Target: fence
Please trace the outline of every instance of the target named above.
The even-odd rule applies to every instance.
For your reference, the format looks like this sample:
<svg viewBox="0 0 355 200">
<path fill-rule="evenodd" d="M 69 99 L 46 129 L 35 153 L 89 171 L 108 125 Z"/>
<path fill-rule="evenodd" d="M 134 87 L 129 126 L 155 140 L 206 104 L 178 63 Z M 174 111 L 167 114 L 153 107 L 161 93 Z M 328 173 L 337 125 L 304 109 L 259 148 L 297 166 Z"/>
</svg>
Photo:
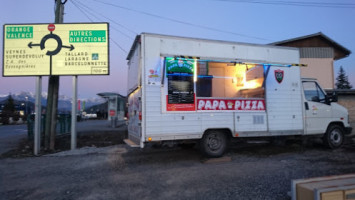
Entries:
<svg viewBox="0 0 355 200">
<path fill-rule="evenodd" d="M 57 117 L 56 129 L 56 133 L 57 135 L 60 134 L 70 133 L 71 127 L 71 115 L 69 114 L 59 114 Z M 28 134 L 28 138 L 31 139 L 33 138 L 34 130 L 34 115 L 29 115 L 27 119 L 27 126 Z M 46 116 L 45 118 L 45 114 L 42 114 L 41 117 L 41 124 L 40 131 L 42 136 L 44 135 Z"/>
</svg>

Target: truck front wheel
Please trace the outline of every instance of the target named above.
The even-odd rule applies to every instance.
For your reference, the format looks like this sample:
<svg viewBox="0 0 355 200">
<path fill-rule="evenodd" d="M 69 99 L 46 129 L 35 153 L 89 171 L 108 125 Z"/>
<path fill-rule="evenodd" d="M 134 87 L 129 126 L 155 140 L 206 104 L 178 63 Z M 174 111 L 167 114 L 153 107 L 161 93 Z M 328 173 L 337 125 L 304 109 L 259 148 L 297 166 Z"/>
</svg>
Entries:
<svg viewBox="0 0 355 200">
<path fill-rule="evenodd" d="M 215 157 L 220 157 L 223 155 L 227 148 L 227 138 L 224 132 L 216 130 L 211 130 L 207 132 L 206 132 L 200 142 L 200 146 L 202 153 L 203 153 L 208 157 L 212 157 L 217 158 Z"/>
<path fill-rule="evenodd" d="M 324 142 L 329 148 L 334 149 L 341 147 L 343 143 L 344 139 L 344 130 L 341 126 L 337 125 L 332 125 L 328 127 L 327 131 L 324 136 Z"/>
</svg>

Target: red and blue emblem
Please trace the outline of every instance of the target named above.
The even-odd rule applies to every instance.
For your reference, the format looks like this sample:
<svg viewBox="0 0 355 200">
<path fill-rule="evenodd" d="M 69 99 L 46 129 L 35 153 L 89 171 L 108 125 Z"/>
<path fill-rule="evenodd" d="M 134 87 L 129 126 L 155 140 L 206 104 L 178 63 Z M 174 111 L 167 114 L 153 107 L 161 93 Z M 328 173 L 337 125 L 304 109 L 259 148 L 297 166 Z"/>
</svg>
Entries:
<svg viewBox="0 0 355 200">
<path fill-rule="evenodd" d="M 276 80 L 279 84 L 283 81 L 284 75 L 284 71 L 279 69 L 278 69 L 274 71 L 275 78 Z"/>
</svg>

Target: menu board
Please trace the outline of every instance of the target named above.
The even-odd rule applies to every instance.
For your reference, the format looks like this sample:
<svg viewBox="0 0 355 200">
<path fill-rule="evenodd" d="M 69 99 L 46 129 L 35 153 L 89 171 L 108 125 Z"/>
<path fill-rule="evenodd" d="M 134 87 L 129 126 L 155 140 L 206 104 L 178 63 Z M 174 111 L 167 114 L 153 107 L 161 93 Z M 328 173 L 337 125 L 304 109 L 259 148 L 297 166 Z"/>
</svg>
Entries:
<svg viewBox="0 0 355 200">
<path fill-rule="evenodd" d="M 194 80 L 193 76 L 194 70 L 194 66 L 195 62 L 193 60 L 183 59 L 166 58 L 166 72 L 168 89 L 167 102 L 167 111 L 190 111 L 195 110 Z"/>
<path fill-rule="evenodd" d="M 193 76 L 185 75 L 168 75 L 168 103 L 171 104 L 189 104 L 194 103 L 194 97 L 193 80 Z"/>
</svg>

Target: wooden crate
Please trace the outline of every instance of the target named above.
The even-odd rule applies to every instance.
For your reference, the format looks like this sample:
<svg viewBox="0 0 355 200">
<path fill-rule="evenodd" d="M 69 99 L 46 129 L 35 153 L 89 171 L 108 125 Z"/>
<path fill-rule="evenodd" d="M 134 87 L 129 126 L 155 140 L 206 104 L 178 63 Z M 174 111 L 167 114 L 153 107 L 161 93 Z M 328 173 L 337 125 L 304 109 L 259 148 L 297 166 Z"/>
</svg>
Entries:
<svg viewBox="0 0 355 200">
<path fill-rule="evenodd" d="M 355 174 L 350 174 L 346 175 L 322 177 L 306 179 L 292 180 L 291 189 L 292 200 L 355 200 Z"/>
</svg>

